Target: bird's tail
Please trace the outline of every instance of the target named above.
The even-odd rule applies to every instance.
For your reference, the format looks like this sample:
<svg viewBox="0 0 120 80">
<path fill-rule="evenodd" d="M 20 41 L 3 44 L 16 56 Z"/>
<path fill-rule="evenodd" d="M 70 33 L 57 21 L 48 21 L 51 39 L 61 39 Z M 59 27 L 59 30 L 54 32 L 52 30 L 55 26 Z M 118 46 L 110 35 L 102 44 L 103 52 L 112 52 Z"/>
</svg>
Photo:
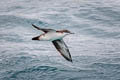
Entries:
<svg viewBox="0 0 120 80">
<path fill-rule="evenodd" d="M 32 40 L 39 40 L 39 36 L 35 37 L 33 37 Z"/>
</svg>

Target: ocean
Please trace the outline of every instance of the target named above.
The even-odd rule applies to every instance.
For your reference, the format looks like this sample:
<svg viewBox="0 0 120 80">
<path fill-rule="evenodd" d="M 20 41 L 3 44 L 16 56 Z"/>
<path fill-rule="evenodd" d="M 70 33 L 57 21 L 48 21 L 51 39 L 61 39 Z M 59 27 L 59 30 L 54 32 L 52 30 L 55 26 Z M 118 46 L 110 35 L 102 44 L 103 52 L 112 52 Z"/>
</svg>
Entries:
<svg viewBox="0 0 120 80">
<path fill-rule="evenodd" d="M 120 80 L 120 0 L 2 0 L 0 3 L 0 80 Z M 50 28 L 58 30 L 63 29 L 67 29 L 74 33 L 63 38 L 65 42 L 68 46 L 71 54 L 72 55 L 73 63 L 66 61 L 55 48 L 52 43 L 53 42 L 47 41 L 36 41 L 30 40 L 34 37 L 42 34 L 42 31 L 37 30 L 31 26 L 34 24 L 42 28 Z"/>
</svg>

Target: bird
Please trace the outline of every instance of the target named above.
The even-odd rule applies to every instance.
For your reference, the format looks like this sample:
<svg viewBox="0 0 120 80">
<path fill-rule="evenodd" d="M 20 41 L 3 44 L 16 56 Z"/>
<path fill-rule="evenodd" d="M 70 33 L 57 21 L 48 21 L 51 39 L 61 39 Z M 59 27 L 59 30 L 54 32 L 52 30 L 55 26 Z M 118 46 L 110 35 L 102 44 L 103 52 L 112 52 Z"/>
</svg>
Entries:
<svg viewBox="0 0 120 80">
<path fill-rule="evenodd" d="M 51 41 L 57 50 L 67 61 L 72 62 L 72 58 L 69 50 L 68 47 L 63 40 L 63 36 L 64 37 L 70 34 L 75 34 L 71 32 L 70 31 L 65 29 L 63 30 L 59 30 L 51 29 L 41 28 L 33 24 L 31 25 L 38 30 L 40 30 L 44 32 L 44 33 L 38 36 L 32 38 L 32 40 L 45 41 Z"/>
</svg>

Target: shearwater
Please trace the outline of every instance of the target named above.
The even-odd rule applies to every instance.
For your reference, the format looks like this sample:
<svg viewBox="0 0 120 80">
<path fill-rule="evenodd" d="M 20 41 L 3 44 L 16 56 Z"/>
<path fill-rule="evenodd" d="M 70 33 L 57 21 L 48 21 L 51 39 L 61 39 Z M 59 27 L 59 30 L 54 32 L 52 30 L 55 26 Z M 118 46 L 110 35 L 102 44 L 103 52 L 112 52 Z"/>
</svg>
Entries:
<svg viewBox="0 0 120 80">
<path fill-rule="evenodd" d="M 32 25 L 33 27 L 44 32 L 44 33 L 36 37 L 33 37 L 32 40 L 46 41 L 52 41 L 52 42 L 55 47 L 65 59 L 71 62 L 72 62 L 72 58 L 69 50 L 67 46 L 63 40 L 62 38 L 66 36 L 67 35 L 72 34 L 74 33 L 72 33 L 68 30 L 58 30 L 50 29 L 40 28 L 33 24 Z"/>
</svg>

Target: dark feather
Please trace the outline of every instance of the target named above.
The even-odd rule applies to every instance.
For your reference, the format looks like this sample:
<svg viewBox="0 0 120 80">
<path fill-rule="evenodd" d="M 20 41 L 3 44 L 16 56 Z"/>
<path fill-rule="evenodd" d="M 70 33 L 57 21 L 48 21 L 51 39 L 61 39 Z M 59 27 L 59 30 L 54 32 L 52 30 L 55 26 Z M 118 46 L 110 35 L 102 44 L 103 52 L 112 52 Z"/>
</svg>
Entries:
<svg viewBox="0 0 120 80">
<path fill-rule="evenodd" d="M 65 59 L 71 62 L 72 62 L 72 60 L 71 55 L 67 46 L 62 39 L 57 39 L 59 40 L 55 40 L 51 42 L 53 43 L 55 47 Z"/>
<path fill-rule="evenodd" d="M 32 25 L 33 27 L 46 33 L 52 31 L 56 31 L 53 29 L 48 29 L 40 28 L 33 24 Z"/>
</svg>

